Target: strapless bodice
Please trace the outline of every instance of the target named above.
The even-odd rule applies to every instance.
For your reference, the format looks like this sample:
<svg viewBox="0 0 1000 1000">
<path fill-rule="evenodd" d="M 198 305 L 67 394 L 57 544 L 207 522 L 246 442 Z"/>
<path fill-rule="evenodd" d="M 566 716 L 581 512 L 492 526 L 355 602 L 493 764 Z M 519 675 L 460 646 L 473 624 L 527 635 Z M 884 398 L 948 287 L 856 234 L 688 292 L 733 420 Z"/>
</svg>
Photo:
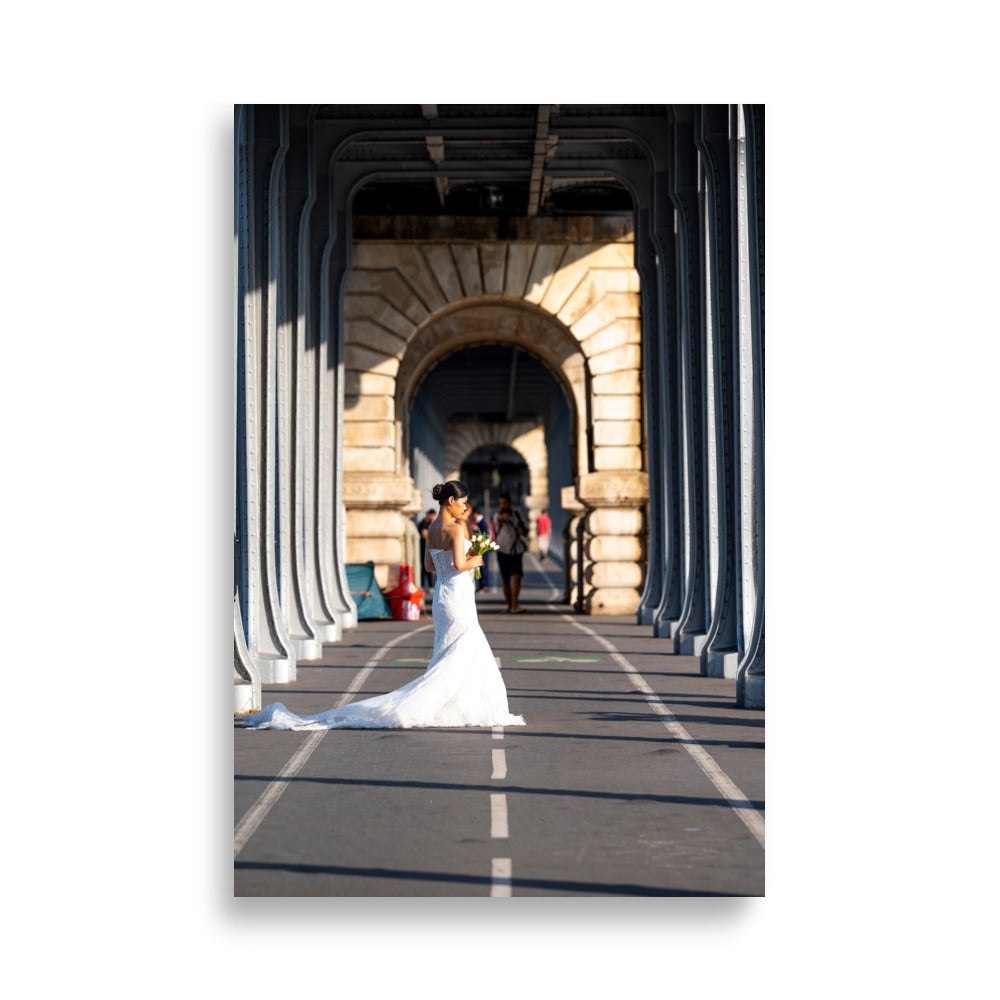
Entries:
<svg viewBox="0 0 1000 1000">
<path fill-rule="evenodd" d="M 430 550 L 435 567 L 435 570 L 439 577 L 446 579 L 450 579 L 457 574 L 470 571 L 460 571 L 455 566 L 453 549 L 436 549 L 432 548 Z M 466 553 L 471 547 L 471 541 L 467 544 Z"/>
</svg>

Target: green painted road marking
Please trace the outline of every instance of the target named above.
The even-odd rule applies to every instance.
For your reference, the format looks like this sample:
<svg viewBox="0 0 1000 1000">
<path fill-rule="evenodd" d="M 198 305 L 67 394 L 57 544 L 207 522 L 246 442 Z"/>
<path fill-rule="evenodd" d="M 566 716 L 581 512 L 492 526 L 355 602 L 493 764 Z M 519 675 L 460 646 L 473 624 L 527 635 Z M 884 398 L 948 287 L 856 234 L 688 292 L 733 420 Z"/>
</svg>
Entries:
<svg viewBox="0 0 1000 1000">
<path fill-rule="evenodd" d="M 558 663 L 567 662 L 571 663 L 584 662 L 603 662 L 603 658 L 598 656 L 592 657 L 563 657 L 547 656 L 549 657 L 532 658 L 514 657 L 512 662 L 531 663 L 548 663 L 553 662 Z"/>
</svg>

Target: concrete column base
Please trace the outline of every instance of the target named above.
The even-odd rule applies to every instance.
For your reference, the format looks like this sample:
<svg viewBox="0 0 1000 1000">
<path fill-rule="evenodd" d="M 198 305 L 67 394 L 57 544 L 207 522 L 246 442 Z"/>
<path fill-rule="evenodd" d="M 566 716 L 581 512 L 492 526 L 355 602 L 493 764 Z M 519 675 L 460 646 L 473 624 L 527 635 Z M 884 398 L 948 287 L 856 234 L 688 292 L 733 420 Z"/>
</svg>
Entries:
<svg viewBox="0 0 1000 1000">
<path fill-rule="evenodd" d="M 683 655 L 690 655 L 699 656 L 706 645 L 707 639 L 707 634 L 681 634 L 676 636 L 675 641 L 676 651 Z"/>
<path fill-rule="evenodd" d="M 709 653 L 705 659 L 705 676 L 731 679 L 735 679 L 738 675 L 739 655 L 738 651 Z"/>
<path fill-rule="evenodd" d="M 317 623 L 314 627 L 317 639 L 321 644 L 339 642 L 342 637 L 342 631 L 341 626 L 335 622 L 333 623 Z"/>
<path fill-rule="evenodd" d="M 668 620 L 655 620 L 651 622 L 653 629 L 653 635 L 657 638 L 673 638 L 676 632 L 675 623 Z M 655 615 L 655 608 L 653 612 Z"/>
<path fill-rule="evenodd" d="M 246 683 L 234 683 L 234 714 L 238 715 L 250 713 L 254 711 L 253 698 L 253 685 Z"/>
<path fill-rule="evenodd" d="M 315 660 L 321 658 L 323 654 L 323 643 L 318 639 L 299 638 L 292 636 L 292 642 L 297 661 Z"/>
<path fill-rule="evenodd" d="M 744 699 L 743 707 L 750 709 L 756 709 L 763 710 L 765 707 L 765 691 L 764 693 L 765 680 L 765 676 L 757 676 L 749 675 L 745 678 Z"/>
<path fill-rule="evenodd" d="M 288 683 L 295 680 L 295 661 L 289 658 L 268 656 L 264 654 L 258 654 L 257 661 L 261 683 Z"/>
<path fill-rule="evenodd" d="M 680 619 L 673 619 L 666 622 L 669 630 L 669 636 L 675 639 L 675 645 L 677 640 L 679 640 L 680 634 Z"/>
<path fill-rule="evenodd" d="M 349 629 L 356 628 L 358 623 L 356 606 L 351 608 L 343 612 L 341 616 L 341 625 L 337 627 L 339 631 L 345 628 Z M 338 633 L 338 641 L 340 637 Z"/>
</svg>

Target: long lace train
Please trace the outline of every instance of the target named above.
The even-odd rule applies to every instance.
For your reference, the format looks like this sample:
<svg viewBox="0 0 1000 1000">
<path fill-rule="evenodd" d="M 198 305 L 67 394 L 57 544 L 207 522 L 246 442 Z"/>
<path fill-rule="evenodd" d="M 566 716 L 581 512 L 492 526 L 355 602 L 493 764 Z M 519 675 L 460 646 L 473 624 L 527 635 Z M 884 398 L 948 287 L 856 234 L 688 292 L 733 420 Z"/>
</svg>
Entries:
<svg viewBox="0 0 1000 1000">
<path fill-rule="evenodd" d="M 434 646 L 431 660 L 423 675 L 393 691 L 314 715 L 297 716 L 278 701 L 244 720 L 245 728 L 266 729 L 314 730 L 340 728 L 405 728 L 515 726 L 525 725 L 523 717 L 509 713 L 506 689 L 491 648 L 478 620 L 472 571 L 457 571 L 452 550 L 431 549 L 437 573 L 433 602 Z"/>
</svg>

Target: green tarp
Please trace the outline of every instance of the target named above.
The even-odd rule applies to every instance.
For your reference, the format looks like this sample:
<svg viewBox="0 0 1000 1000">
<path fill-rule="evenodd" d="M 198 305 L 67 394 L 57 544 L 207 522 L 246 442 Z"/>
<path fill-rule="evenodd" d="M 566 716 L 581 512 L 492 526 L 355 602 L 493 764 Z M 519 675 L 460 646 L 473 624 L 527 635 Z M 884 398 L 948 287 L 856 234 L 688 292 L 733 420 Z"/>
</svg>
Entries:
<svg viewBox="0 0 1000 1000">
<path fill-rule="evenodd" d="M 392 618 L 390 608 L 375 580 L 374 561 L 363 564 L 346 564 L 347 579 L 351 595 L 357 607 L 359 620 Z"/>
</svg>

